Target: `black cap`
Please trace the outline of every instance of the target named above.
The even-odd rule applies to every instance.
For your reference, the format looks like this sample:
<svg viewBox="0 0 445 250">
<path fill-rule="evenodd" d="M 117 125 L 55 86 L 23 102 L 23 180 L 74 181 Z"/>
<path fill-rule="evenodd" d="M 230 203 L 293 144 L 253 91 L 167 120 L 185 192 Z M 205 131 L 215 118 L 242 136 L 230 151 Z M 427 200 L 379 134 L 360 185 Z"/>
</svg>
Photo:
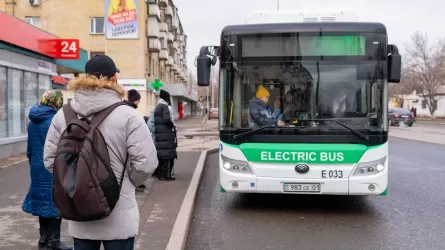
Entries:
<svg viewBox="0 0 445 250">
<path fill-rule="evenodd" d="M 90 59 L 86 64 L 85 67 L 85 71 L 87 75 L 93 75 L 97 77 L 103 76 L 104 77 L 110 78 L 116 74 L 116 73 L 120 73 L 119 69 L 116 66 L 114 62 L 111 58 L 106 55 L 105 55 L 99 54 L 101 55 L 96 55 L 91 58 Z"/>
</svg>

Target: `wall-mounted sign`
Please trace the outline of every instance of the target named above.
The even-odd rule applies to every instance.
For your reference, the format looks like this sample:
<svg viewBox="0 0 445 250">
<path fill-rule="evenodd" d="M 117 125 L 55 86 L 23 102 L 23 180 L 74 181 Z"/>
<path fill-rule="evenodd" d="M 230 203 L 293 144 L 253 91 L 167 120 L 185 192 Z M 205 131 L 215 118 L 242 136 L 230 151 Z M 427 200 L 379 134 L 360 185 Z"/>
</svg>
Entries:
<svg viewBox="0 0 445 250">
<path fill-rule="evenodd" d="M 53 83 L 65 85 L 66 83 L 67 85 L 68 79 L 62 76 L 52 76 L 51 78 Z"/>
<path fill-rule="evenodd" d="M 147 90 L 147 80 L 145 79 L 118 79 L 118 83 L 126 90 L 134 89 L 136 90 L 140 90 L 144 91 Z"/>
<path fill-rule="evenodd" d="M 51 68 L 51 64 L 49 62 L 38 60 L 37 63 L 37 69 L 42 71 L 51 72 L 52 72 Z"/>
</svg>

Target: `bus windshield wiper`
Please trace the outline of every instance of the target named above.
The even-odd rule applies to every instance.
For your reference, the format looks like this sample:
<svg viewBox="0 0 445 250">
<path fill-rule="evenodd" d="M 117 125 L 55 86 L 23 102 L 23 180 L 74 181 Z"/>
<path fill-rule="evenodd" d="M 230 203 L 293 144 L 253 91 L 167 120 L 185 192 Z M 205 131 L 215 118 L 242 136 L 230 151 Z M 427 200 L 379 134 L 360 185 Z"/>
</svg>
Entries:
<svg viewBox="0 0 445 250">
<path fill-rule="evenodd" d="M 332 121 L 345 128 L 358 137 L 365 141 L 369 141 L 369 136 L 368 136 L 353 128 L 336 119 L 314 119 L 314 121 Z"/>
<path fill-rule="evenodd" d="M 232 140 L 234 141 L 249 134 L 262 130 L 266 128 L 274 128 L 277 126 L 271 125 L 265 125 L 267 126 L 262 126 L 257 128 L 251 129 L 253 130 L 248 131 L 235 135 L 233 135 Z"/>
</svg>

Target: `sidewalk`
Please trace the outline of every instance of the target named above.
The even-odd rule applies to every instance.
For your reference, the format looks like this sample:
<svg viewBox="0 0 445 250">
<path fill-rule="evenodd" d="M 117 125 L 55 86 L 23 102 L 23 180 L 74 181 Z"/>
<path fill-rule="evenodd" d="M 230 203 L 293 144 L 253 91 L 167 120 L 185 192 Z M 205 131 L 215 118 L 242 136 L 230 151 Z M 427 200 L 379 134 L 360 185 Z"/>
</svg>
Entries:
<svg viewBox="0 0 445 250">
<path fill-rule="evenodd" d="M 436 124 L 445 125 L 445 118 L 435 119 L 426 118 L 416 117 L 416 122 L 421 123 Z"/>
<path fill-rule="evenodd" d="M 176 181 L 166 182 L 150 179 L 146 181 L 147 189 L 143 192 L 137 192 L 137 201 L 140 211 L 140 234 L 136 241 L 135 249 L 165 250 L 175 222 L 196 167 L 202 150 L 213 148 L 218 148 L 219 142 L 216 137 L 208 138 L 204 137 L 188 139 L 184 136 L 196 130 L 205 129 L 211 131 L 217 130 L 217 122 L 208 123 L 204 127 L 202 123 L 203 117 L 190 117 L 176 122 L 178 129 L 178 158 L 175 163 L 175 169 Z M 29 186 L 29 167 L 25 154 L 1 160 L 0 161 L 0 250 L 20 250 L 37 249 L 36 245 L 38 238 L 38 219 L 23 212 L 21 206 Z M 65 220 L 62 225 L 62 240 L 72 245 L 72 241 L 67 232 L 67 224 Z"/>
</svg>

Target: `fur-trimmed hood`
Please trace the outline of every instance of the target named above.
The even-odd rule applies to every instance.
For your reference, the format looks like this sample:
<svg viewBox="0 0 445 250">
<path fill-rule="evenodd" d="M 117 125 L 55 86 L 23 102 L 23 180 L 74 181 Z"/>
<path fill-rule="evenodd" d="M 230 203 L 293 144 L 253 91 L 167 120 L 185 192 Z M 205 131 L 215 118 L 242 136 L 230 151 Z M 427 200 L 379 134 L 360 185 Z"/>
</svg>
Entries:
<svg viewBox="0 0 445 250">
<path fill-rule="evenodd" d="M 79 115 L 86 117 L 88 117 L 118 102 L 122 101 L 125 91 L 120 85 L 112 81 L 107 80 L 103 79 L 98 79 L 94 77 L 84 76 L 72 80 L 68 85 L 68 90 L 74 91 L 74 96 L 71 102 L 71 105 L 74 111 Z"/>
</svg>

